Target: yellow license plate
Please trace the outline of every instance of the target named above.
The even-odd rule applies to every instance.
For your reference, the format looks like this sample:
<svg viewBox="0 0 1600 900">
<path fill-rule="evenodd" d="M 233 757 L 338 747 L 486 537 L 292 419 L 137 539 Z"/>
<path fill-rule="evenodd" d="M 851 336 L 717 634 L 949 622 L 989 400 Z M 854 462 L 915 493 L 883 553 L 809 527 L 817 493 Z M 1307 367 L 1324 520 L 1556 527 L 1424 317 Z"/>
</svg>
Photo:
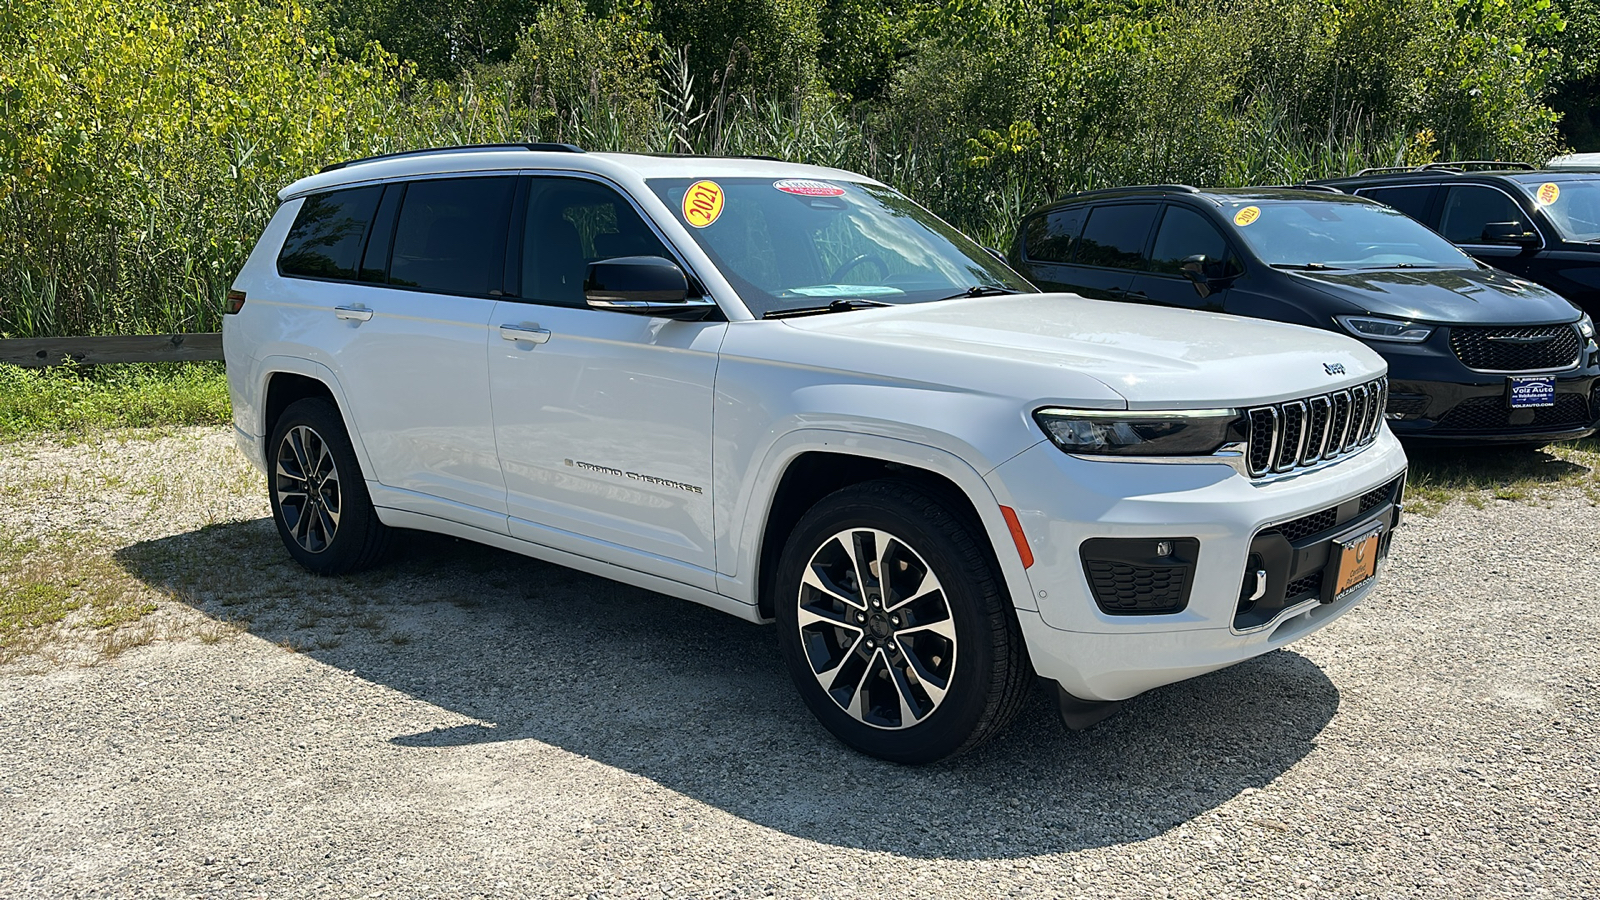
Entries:
<svg viewBox="0 0 1600 900">
<path fill-rule="evenodd" d="M 1376 575 L 1383 528 L 1379 527 L 1349 539 L 1336 541 L 1336 545 L 1339 549 L 1334 596 L 1335 601 L 1362 585 Z"/>
</svg>

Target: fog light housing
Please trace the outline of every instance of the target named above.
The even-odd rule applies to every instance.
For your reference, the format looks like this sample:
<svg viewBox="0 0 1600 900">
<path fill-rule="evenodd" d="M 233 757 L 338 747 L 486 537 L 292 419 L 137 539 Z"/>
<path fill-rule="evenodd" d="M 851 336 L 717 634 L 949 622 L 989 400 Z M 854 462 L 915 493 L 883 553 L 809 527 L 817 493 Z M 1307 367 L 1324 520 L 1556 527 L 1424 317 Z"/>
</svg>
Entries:
<svg viewBox="0 0 1600 900">
<path fill-rule="evenodd" d="M 1199 541 L 1193 538 L 1165 538 L 1145 539 L 1095 538 L 1082 542 L 1080 553 L 1086 577 L 1098 607 L 1109 615 L 1164 615 L 1180 612 L 1186 607 L 1192 589 L 1194 567 L 1198 557 Z"/>
</svg>

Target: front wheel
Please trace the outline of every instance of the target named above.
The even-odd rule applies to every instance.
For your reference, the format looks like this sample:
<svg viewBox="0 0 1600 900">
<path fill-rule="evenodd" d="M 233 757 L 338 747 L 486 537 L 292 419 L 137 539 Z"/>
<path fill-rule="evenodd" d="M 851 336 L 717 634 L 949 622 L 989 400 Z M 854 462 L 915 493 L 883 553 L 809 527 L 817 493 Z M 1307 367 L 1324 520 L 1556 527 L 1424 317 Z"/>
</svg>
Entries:
<svg viewBox="0 0 1600 900">
<path fill-rule="evenodd" d="M 797 525 L 780 560 L 774 609 L 782 650 L 799 692 L 815 716 L 840 740 L 863 753 L 902 763 L 928 763 L 965 752 L 994 736 L 1012 721 L 1025 695 L 1030 668 L 1010 604 L 982 534 L 951 511 L 934 495 L 906 483 L 879 480 L 845 488 L 821 500 Z"/>
</svg>

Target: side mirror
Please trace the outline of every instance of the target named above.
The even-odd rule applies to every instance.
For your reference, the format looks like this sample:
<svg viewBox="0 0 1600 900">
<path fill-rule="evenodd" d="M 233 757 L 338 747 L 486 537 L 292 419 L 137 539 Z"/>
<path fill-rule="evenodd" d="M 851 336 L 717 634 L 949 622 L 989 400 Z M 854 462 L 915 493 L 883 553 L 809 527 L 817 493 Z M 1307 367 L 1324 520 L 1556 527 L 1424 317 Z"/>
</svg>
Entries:
<svg viewBox="0 0 1600 900">
<path fill-rule="evenodd" d="M 1480 240 L 1486 244 L 1498 244 L 1525 247 L 1539 246 L 1540 241 L 1539 234 L 1528 229 L 1522 222 L 1490 222 L 1485 225 Z"/>
<path fill-rule="evenodd" d="M 1229 276 L 1226 260 L 1213 260 L 1202 254 L 1194 254 L 1181 259 L 1180 266 L 1182 274 L 1193 283 L 1198 294 L 1203 298 L 1225 286 L 1216 283 L 1226 280 Z"/>
<path fill-rule="evenodd" d="M 584 286 L 586 304 L 593 309 L 678 319 L 700 319 L 717 307 L 710 299 L 688 297 L 688 281 L 683 271 L 672 261 L 658 256 L 634 256 L 601 260 L 588 264 Z"/>
<path fill-rule="evenodd" d="M 982 248 L 996 259 L 1004 263 L 1006 262 L 1006 257 L 999 249 L 986 246 Z"/>
</svg>

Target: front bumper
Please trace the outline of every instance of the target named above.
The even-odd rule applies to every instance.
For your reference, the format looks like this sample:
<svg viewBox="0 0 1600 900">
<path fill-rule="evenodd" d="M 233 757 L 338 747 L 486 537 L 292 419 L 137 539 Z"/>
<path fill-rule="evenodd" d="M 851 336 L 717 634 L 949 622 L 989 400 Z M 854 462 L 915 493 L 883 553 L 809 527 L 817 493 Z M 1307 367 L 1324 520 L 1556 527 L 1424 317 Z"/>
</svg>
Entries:
<svg viewBox="0 0 1600 900">
<path fill-rule="evenodd" d="M 1044 442 L 1002 465 L 990 474 L 998 496 L 1010 497 L 1036 560 L 1027 573 L 1032 604 L 1018 604 L 1019 622 L 1038 675 L 1058 682 L 1068 693 L 1085 700 L 1122 700 L 1149 689 L 1219 669 L 1287 644 L 1326 625 L 1359 602 L 1375 587 L 1376 579 L 1335 602 L 1323 604 L 1314 597 L 1292 603 L 1261 620 L 1240 624 L 1241 593 L 1256 536 L 1269 528 L 1333 508 L 1355 509 L 1350 503 L 1401 478 L 1407 463 L 1399 442 L 1385 429 L 1367 449 L 1322 467 L 1255 483 L 1224 465 L 1088 461 L 1072 457 Z M 1175 613 L 1134 615 L 1107 613 L 1096 601 L 1080 553 L 1085 541 L 1097 538 L 1165 540 L 1194 539 L 1200 542 L 1187 603 Z M 1386 510 L 1372 508 L 1339 522 L 1337 530 Z"/>
</svg>

